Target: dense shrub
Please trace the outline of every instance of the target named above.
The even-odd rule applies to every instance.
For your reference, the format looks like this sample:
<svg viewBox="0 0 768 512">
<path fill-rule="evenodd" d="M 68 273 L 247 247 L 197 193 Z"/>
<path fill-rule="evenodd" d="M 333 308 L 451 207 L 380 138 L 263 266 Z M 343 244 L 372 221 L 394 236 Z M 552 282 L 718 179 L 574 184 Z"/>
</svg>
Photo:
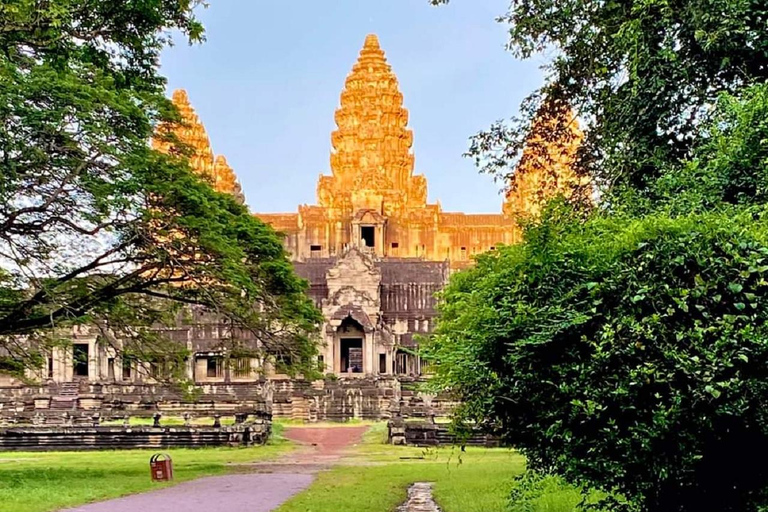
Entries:
<svg viewBox="0 0 768 512">
<path fill-rule="evenodd" d="M 627 502 L 613 506 L 630 510 L 754 510 L 763 502 L 768 475 L 762 463 L 768 455 L 768 420 L 765 407 L 768 388 L 768 211 L 761 207 L 682 216 L 653 215 L 638 219 L 596 217 L 585 224 L 571 220 L 565 207 L 553 207 L 541 224 L 528 230 L 526 242 L 480 257 L 475 268 L 455 276 L 443 294 L 442 319 L 426 353 L 437 365 L 436 385 L 456 391 L 464 401 L 463 417 L 493 422 L 503 435 L 527 456 L 530 468 L 561 475 L 571 482 L 626 497 Z"/>
</svg>

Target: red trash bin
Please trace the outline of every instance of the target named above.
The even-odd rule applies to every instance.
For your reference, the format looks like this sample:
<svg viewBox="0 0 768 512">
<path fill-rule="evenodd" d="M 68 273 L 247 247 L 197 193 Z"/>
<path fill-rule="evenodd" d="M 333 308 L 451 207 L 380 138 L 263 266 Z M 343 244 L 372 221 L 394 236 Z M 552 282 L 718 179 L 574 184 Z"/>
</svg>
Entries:
<svg viewBox="0 0 768 512">
<path fill-rule="evenodd" d="M 153 481 L 169 481 L 173 479 L 172 459 L 168 454 L 162 453 L 157 453 L 152 456 L 150 460 L 151 476 Z"/>
</svg>

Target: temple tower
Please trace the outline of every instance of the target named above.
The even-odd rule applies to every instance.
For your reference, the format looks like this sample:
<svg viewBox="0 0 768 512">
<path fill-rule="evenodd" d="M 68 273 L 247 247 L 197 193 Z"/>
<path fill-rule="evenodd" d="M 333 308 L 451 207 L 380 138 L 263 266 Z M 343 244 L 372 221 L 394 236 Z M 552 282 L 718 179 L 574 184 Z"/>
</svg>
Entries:
<svg viewBox="0 0 768 512">
<path fill-rule="evenodd" d="M 408 112 L 403 106 L 403 97 L 397 80 L 375 35 L 368 35 L 358 58 L 346 80 L 335 117 L 337 128 L 331 135 L 332 150 L 330 162 L 332 176 L 321 176 L 318 186 L 318 206 L 341 210 L 351 214 L 370 209 L 381 216 L 402 215 L 404 208 L 424 206 L 426 202 L 426 182 L 422 176 L 414 177 L 413 133 L 407 128 Z"/>
<path fill-rule="evenodd" d="M 579 127 L 575 114 L 567 104 L 561 101 L 549 100 L 544 102 L 533 121 L 520 161 L 513 174 L 503 208 L 504 214 L 519 220 L 539 216 L 543 207 L 549 199 L 559 195 L 567 199 L 582 189 L 590 186 L 590 180 L 579 177 L 574 170 L 580 146 L 583 140 L 583 134 Z"/>
<path fill-rule="evenodd" d="M 244 203 L 244 195 L 235 174 L 223 156 L 215 157 L 205 128 L 191 105 L 186 91 L 181 88 L 173 92 L 172 101 L 180 113 L 181 123 L 165 123 L 158 127 L 158 134 L 172 133 L 178 141 L 190 151 L 189 160 L 192 170 L 208 179 L 215 190 L 233 195 L 239 203 Z M 156 136 L 152 141 L 153 148 L 169 154 L 181 151 L 172 142 Z"/>
</svg>

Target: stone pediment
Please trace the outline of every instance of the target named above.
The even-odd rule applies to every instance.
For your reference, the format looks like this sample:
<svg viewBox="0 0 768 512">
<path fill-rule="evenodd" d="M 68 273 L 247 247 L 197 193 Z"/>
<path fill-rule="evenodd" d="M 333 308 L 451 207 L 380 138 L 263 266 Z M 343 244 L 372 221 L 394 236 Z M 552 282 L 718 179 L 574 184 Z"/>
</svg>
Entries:
<svg viewBox="0 0 768 512">
<path fill-rule="evenodd" d="M 339 325 L 345 318 L 350 318 L 359 324 L 366 332 L 370 332 L 375 329 L 375 325 L 369 316 L 360 306 L 352 304 L 346 304 L 338 309 L 329 320 L 335 320 L 339 322 Z M 337 322 L 331 322 L 334 324 Z"/>
<path fill-rule="evenodd" d="M 371 296 L 367 291 L 358 289 L 352 286 L 346 286 L 341 288 L 331 295 L 327 301 L 327 305 L 330 307 L 337 307 L 344 304 L 352 304 L 367 308 L 379 308 L 379 302 L 376 296 Z"/>
<path fill-rule="evenodd" d="M 386 218 L 374 210 L 370 209 L 364 209 L 359 211 L 353 216 L 352 222 L 358 224 L 367 224 L 378 225 L 386 223 Z"/>
<path fill-rule="evenodd" d="M 369 296 L 374 297 L 378 296 L 378 289 L 381 282 L 381 271 L 376 267 L 372 258 L 356 247 L 352 247 L 345 252 L 333 267 L 329 268 L 326 275 L 329 296 L 333 296 L 340 289 L 346 287 L 352 287 L 358 290 L 366 292 Z"/>
</svg>

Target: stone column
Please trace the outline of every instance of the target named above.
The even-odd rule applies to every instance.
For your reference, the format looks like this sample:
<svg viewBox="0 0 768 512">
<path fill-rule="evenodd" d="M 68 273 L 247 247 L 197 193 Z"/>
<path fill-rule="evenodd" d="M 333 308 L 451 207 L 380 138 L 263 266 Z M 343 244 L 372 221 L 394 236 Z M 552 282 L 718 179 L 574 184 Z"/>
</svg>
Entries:
<svg viewBox="0 0 768 512">
<path fill-rule="evenodd" d="M 370 332 L 366 332 L 364 337 L 363 358 L 363 374 L 370 375 L 375 373 L 373 368 L 375 347 L 375 330 Z"/>
</svg>

